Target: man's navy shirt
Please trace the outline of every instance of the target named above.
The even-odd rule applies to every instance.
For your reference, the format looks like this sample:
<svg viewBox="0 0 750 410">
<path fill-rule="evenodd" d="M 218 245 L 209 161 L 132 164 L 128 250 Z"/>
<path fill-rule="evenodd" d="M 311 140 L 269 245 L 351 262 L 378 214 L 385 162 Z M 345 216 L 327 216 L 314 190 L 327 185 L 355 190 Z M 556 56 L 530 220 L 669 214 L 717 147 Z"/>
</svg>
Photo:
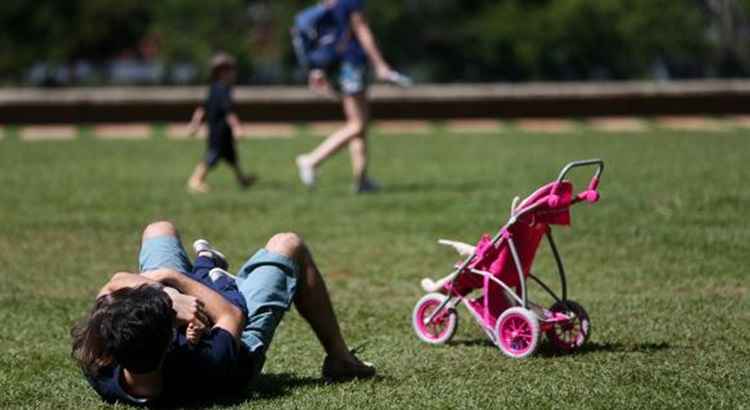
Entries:
<svg viewBox="0 0 750 410">
<path fill-rule="evenodd" d="M 224 392 L 230 392 L 247 385 L 256 372 L 258 366 L 262 366 L 264 358 L 251 354 L 243 343 L 237 344 L 230 333 L 220 328 L 212 328 L 195 347 L 188 343 L 185 334 L 185 327 L 178 329 L 168 351 L 162 368 L 164 385 L 162 393 L 157 400 L 139 400 L 129 395 L 121 385 L 122 369 L 117 363 L 101 369 L 99 375 L 86 375 L 88 382 L 101 397 L 109 403 L 120 402 L 135 405 L 166 403 L 170 404 L 195 399 L 202 399 L 214 397 Z M 208 273 L 215 265 L 211 258 L 197 257 L 192 271 L 187 276 L 215 290 L 240 309 L 247 318 L 247 306 L 234 281 L 224 275 L 214 282 L 210 278 Z"/>
<path fill-rule="evenodd" d="M 88 381 L 105 401 L 111 403 L 120 402 L 134 405 L 178 403 L 198 399 L 212 398 L 223 393 L 233 392 L 249 383 L 254 374 L 257 361 L 241 342 L 238 348 L 231 334 L 221 328 L 214 328 L 194 347 L 187 343 L 183 334 L 177 334 L 168 351 L 162 368 L 164 385 L 160 396 L 153 400 L 143 400 L 132 397 L 125 390 L 122 383 L 122 369 L 118 364 L 103 368 L 97 376 L 86 375 Z"/>
</svg>

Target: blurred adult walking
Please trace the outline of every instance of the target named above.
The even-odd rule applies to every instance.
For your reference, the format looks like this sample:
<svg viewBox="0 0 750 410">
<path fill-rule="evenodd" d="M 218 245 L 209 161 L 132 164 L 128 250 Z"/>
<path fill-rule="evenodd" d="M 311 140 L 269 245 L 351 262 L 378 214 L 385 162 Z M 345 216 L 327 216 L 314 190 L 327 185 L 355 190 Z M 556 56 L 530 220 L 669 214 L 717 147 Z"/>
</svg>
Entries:
<svg viewBox="0 0 750 410">
<path fill-rule="evenodd" d="M 311 188 L 315 185 L 317 171 L 321 164 L 334 155 L 345 145 L 349 146 L 351 158 L 355 193 L 365 193 L 377 191 L 379 186 L 368 174 L 367 131 L 369 119 L 369 111 L 367 91 L 368 81 L 368 60 L 373 66 L 377 80 L 406 84 L 408 79 L 393 70 L 383 57 L 365 17 L 364 0 L 326 0 L 299 13 L 292 29 L 293 39 L 299 62 L 308 72 L 309 86 L 316 92 L 336 95 L 341 101 L 346 120 L 345 125 L 336 131 L 312 151 L 298 156 L 296 162 L 302 183 Z"/>
</svg>

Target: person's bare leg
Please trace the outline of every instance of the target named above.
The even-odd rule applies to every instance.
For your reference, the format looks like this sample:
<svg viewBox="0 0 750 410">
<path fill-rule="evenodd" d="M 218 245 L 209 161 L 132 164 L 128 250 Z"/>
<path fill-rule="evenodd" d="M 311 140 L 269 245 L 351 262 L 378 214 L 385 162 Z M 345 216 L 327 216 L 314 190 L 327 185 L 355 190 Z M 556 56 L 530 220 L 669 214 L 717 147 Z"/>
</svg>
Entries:
<svg viewBox="0 0 750 410">
<path fill-rule="evenodd" d="M 360 185 L 365 182 L 367 175 L 367 166 L 368 162 L 367 149 L 367 134 L 369 122 L 369 105 L 365 94 L 361 93 L 356 96 L 349 111 L 351 116 L 363 124 L 361 132 L 350 140 L 349 145 L 353 176 L 355 185 Z"/>
<path fill-rule="evenodd" d="M 350 141 L 349 145 L 352 167 L 353 178 L 355 186 L 361 186 L 367 178 L 367 164 L 368 160 L 367 155 L 367 145 L 366 134 L 363 133 Z"/>
<path fill-rule="evenodd" d="M 168 221 L 155 221 L 157 222 L 150 223 L 144 230 L 142 234 L 142 242 L 152 238 L 163 236 L 173 236 L 179 238 L 178 232 L 174 224 Z"/>
<path fill-rule="evenodd" d="M 332 156 L 346 144 L 365 133 L 367 122 L 368 109 L 366 97 L 364 93 L 351 96 L 342 96 L 342 103 L 346 120 L 346 124 L 327 138 L 327 139 L 311 152 L 302 156 L 305 162 L 313 167 L 317 167 Z"/>
<path fill-rule="evenodd" d="M 205 192 L 209 189 L 205 182 L 206 177 L 208 173 L 208 167 L 205 161 L 200 161 L 195 168 L 191 176 L 188 181 L 188 187 L 191 191 L 200 192 Z"/>
<path fill-rule="evenodd" d="M 309 251 L 301 238 L 293 233 L 282 233 L 273 236 L 266 245 L 267 250 L 284 255 L 296 261 L 300 268 L 297 293 L 294 301 L 296 307 L 300 314 L 310 325 L 327 354 L 340 359 L 352 359 L 352 355 L 348 349 L 340 330 L 326 285 L 312 258 Z"/>
<path fill-rule="evenodd" d="M 274 235 L 267 245 L 265 249 L 285 255 L 297 261 L 300 268 L 297 293 L 294 302 L 297 309 L 301 315 L 310 325 L 327 354 L 322 367 L 322 377 L 328 381 L 342 381 L 354 378 L 365 378 L 374 376 L 376 372 L 375 367 L 368 363 L 360 361 L 348 348 L 340 330 L 326 285 L 317 267 L 309 250 L 300 237 L 292 233 Z"/>
</svg>

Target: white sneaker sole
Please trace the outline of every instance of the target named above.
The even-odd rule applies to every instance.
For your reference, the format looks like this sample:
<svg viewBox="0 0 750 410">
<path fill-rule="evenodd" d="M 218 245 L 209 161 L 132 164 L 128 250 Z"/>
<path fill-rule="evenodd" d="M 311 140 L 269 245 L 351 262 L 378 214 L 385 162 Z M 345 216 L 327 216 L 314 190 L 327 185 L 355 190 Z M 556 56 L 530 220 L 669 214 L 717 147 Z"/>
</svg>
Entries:
<svg viewBox="0 0 750 410">
<path fill-rule="evenodd" d="M 237 280 L 237 277 L 224 270 L 220 268 L 213 268 L 209 273 L 209 277 L 211 278 L 212 282 L 216 282 L 220 278 L 223 276 L 226 276 L 234 280 Z"/>
</svg>

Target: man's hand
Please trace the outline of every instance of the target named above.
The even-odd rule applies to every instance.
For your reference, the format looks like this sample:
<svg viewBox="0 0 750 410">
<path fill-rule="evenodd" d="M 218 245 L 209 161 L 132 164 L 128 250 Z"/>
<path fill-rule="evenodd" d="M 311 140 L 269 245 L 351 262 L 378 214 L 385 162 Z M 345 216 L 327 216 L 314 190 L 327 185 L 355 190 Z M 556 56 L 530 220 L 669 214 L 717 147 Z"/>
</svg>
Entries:
<svg viewBox="0 0 750 410">
<path fill-rule="evenodd" d="M 308 76 L 308 82 L 309 88 L 314 92 L 326 96 L 330 96 L 330 85 L 325 72 L 319 69 L 311 70 Z"/>
<path fill-rule="evenodd" d="M 178 326 L 186 325 L 193 322 L 197 327 L 210 327 L 211 322 L 206 313 L 204 303 L 197 298 L 192 296 L 182 294 L 174 288 L 166 287 L 164 289 L 172 301 L 173 308 L 176 313 L 177 322 Z"/>
<path fill-rule="evenodd" d="M 183 294 L 193 296 L 202 301 L 201 307 L 205 309 L 205 314 L 213 323 L 213 328 L 219 327 L 231 334 L 234 338 L 236 343 L 238 343 L 246 318 L 242 311 L 237 307 L 228 301 L 219 293 L 184 274 L 173 270 L 164 268 L 142 273 L 142 275 L 149 279 L 156 281 L 164 285 L 175 288 Z M 196 307 L 196 311 L 200 309 Z"/>
<path fill-rule="evenodd" d="M 389 65 L 385 62 L 381 62 L 375 66 L 375 71 L 377 79 L 381 81 L 390 81 L 393 76 L 393 71 Z"/>
</svg>

